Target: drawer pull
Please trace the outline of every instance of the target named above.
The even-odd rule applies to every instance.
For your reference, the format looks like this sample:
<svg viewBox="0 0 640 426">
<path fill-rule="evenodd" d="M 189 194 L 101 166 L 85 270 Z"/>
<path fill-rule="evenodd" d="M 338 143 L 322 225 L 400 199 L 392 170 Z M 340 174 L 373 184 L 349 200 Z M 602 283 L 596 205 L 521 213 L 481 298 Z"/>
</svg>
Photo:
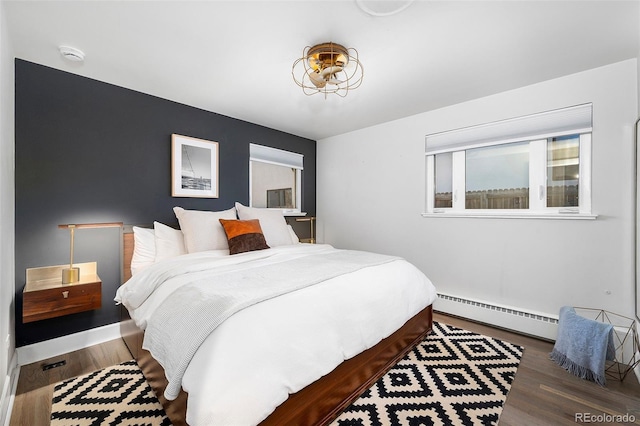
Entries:
<svg viewBox="0 0 640 426">
<path fill-rule="evenodd" d="M 69 295 L 69 291 L 64 291 L 62 292 L 63 298 L 67 299 Z"/>
</svg>

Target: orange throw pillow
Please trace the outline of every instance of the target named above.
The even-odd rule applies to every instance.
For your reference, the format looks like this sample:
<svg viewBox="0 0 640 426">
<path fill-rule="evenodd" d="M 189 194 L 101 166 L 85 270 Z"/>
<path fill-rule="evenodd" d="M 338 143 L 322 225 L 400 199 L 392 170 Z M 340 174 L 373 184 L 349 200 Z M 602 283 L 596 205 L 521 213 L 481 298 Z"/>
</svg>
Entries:
<svg viewBox="0 0 640 426">
<path fill-rule="evenodd" d="M 227 237 L 229 249 L 231 255 L 246 252 L 271 248 L 267 244 L 260 225 L 259 220 L 255 219 L 251 220 L 236 220 L 218 219 L 223 227 Z"/>
</svg>

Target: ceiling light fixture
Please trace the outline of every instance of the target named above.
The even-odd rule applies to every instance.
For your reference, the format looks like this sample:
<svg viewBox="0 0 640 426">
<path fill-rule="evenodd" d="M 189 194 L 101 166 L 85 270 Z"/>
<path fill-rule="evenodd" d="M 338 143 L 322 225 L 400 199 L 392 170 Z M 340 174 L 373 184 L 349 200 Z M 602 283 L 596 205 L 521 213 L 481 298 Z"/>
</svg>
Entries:
<svg viewBox="0 0 640 426">
<path fill-rule="evenodd" d="M 83 62 L 85 55 L 81 50 L 72 47 L 66 46 L 59 46 L 59 51 L 62 56 L 66 59 L 75 62 Z"/>
<path fill-rule="evenodd" d="M 303 50 L 303 56 L 295 61 L 292 67 L 292 73 L 294 80 L 307 96 L 319 93 L 323 93 L 326 99 L 327 94 L 335 94 L 342 97 L 346 96 L 350 90 L 358 88 L 363 80 L 363 67 L 359 60 L 357 51 L 332 42 L 329 42 L 307 47 Z"/>
</svg>

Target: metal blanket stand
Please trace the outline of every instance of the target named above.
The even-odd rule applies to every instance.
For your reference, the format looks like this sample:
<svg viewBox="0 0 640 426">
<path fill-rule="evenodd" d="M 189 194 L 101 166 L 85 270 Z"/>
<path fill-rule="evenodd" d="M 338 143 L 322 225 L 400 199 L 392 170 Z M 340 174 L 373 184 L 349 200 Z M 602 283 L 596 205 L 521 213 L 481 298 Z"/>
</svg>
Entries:
<svg viewBox="0 0 640 426">
<path fill-rule="evenodd" d="M 614 361 L 607 361 L 605 368 L 605 373 L 607 378 L 623 381 L 628 374 L 640 363 L 640 356 L 638 352 L 640 349 L 640 344 L 636 327 L 636 323 L 634 319 L 601 309 L 590 308 L 574 307 L 578 315 L 598 321 L 613 325 L 613 338 L 616 356 Z"/>
</svg>

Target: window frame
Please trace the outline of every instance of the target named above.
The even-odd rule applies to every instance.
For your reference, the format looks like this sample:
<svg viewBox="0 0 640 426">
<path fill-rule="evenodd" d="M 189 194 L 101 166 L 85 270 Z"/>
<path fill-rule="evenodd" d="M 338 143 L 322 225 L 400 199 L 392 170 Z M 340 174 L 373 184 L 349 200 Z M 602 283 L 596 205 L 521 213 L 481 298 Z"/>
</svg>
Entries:
<svg viewBox="0 0 640 426">
<path fill-rule="evenodd" d="M 509 137 L 476 143 L 467 141 L 463 144 L 453 144 L 449 147 L 444 146 L 429 150 L 427 146 L 429 135 L 425 147 L 425 210 L 421 215 L 425 217 L 470 217 L 515 218 L 572 219 L 596 219 L 597 215 L 592 213 L 591 187 L 592 135 L 591 127 L 583 127 L 572 131 L 566 129 L 560 132 L 554 132 L 545 135 L 535 134 L 517 137 Z M 518 142 L 528 142 L 530 151 L 529 162 L 529 209 L 466 209 L 466 150 L 481 147 L 495 146 Z M 547 145 L 551 138 L 575 134 L 579 136 L 579 170 L 578 191 L 579 207 L 547 207 Z M 453 154 L 452 175 L 452 207 L 435 208 L 435 156 L 449 151 Z M 497 122 L 482 126 L 483 130 L 495 124 L 497 129 L 505 122 Z M 474 128 L 460 129 L 467 136 Z M 521 120 L 526 121 L 528 117 L 508 120 L 510 122 Z M 590 115 L 591 103 L 580 107 L 588 106 Z"/>
<path fill-rule="evenodd" d="M 302 212 L 302 175 L 304 168 L 304 155 L 280 149 L 252 143 L 250 143 L 249 170 L 249 206 L 253 207 L 252 193 L 253 187 L 253 163 L 258 162 L 285 167 L 289 167 L 295 170 L 295 206 L 293 209 L 279 208 L 270 208 L 268 209 L 280 211 L 287 216 L 305 216 L 306 212 Z"/>
</svg>

